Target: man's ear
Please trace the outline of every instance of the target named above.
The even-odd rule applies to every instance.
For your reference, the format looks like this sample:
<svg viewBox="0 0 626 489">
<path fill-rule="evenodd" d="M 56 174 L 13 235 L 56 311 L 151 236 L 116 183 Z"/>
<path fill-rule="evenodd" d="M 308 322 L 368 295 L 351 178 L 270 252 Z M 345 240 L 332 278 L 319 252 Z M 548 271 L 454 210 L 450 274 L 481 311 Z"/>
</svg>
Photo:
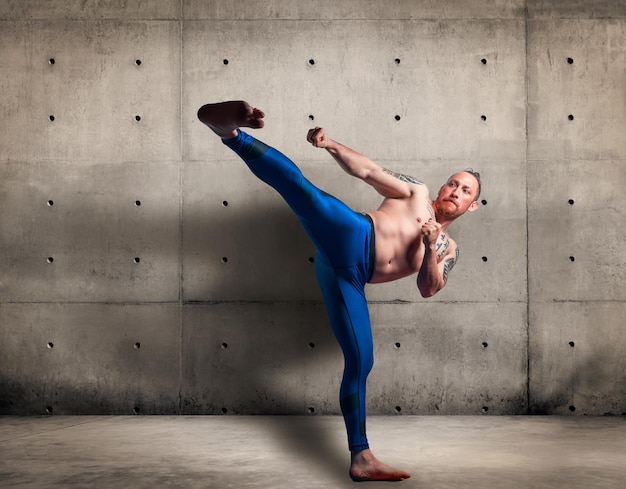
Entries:
<svg viewBox="0 0 626 489">
<path fill-rule="evenodd" d="M 472 212 L 479 208 L 479 202 L 477 201 L 473 201 L 470 205 L 467 211 L 470 212 Z"/>
</svg>

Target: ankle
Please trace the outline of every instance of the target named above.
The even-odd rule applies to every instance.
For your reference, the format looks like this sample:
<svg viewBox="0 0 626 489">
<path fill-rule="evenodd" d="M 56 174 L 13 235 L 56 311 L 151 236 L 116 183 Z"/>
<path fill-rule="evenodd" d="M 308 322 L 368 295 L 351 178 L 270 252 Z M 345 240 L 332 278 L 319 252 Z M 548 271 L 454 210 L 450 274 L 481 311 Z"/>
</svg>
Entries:
<svg viewBox="0 0 626 489">
<path fill-rule="evenodd" d="M 232 129 L 234 130 L 223 131 L 225 130 L 219 131 L 218 136 L 224 141 L 231 141 L 235 139 L 239 136 L 239 130 L 237 129 Z"/>
<path fill-rule="evenodd" d="M 351 452 L 351 461 L 353 464 L 366 463 L 371 461 L 376 460 L 373 454 L 369 448 L 365 449 Z"/>
</svg>

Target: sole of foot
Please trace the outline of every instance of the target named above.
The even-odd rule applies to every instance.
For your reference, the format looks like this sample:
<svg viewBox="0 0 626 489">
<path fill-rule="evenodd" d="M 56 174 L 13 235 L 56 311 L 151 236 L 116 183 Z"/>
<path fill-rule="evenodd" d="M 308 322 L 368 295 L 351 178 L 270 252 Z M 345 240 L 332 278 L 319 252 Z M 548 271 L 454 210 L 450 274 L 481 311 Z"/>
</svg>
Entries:
<svg viewBox="0 0 626 489">
<path fill-rule="evenodd" d="M 243 127 L 258 129 L 263 127 L 265 114 L 260 110 L 251 106 L 246 101 L 228 101 L 224 102 L 204 105 L 199 109 L 197 114 L 200 121 L 206 125 L 219 136 L 225 139 L 237 136 L 236 128 Z"/>
</svg>

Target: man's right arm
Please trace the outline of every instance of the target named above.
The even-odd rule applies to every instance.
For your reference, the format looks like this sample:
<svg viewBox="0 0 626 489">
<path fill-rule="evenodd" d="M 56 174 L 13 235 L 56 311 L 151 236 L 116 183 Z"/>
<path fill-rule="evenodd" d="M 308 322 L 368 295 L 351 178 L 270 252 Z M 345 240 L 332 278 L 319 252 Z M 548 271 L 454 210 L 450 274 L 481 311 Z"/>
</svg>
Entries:
<svg viewBox="0 0 626 489">
<path fill-rule="evenodd" d="M 415 190 L 411 187 L 416 184 L 421 185 L 422 183 L 410 177 L 387 170 L 374 162 L 367 157 L 327 137 L 323 128 L 316 127 L 308 132 L 307 140 L 315 147 L 326 149 L 344 171 L 350 175 L 360 179 L 372 186 L 382 196 L 390 198 L 409 198 Z"/>
</svg>

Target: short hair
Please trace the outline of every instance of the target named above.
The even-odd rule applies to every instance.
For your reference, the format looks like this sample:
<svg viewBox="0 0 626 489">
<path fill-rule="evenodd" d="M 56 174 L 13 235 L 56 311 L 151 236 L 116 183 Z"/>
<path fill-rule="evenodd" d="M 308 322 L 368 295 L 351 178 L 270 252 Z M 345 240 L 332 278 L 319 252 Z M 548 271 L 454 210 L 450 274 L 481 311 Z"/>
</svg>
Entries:
<svg viewBox="0 0 626 489">
<path fill-rule="evenodd" d="M 478 186 L 478 191 L 476 196 L 474 200 L 477 201 L 480 196 L 481 192 L 481 178 L 480 173 L 471 168 L 468 168 L 463 171 L 470 174 L 477 180 Z"/>
</svg>

